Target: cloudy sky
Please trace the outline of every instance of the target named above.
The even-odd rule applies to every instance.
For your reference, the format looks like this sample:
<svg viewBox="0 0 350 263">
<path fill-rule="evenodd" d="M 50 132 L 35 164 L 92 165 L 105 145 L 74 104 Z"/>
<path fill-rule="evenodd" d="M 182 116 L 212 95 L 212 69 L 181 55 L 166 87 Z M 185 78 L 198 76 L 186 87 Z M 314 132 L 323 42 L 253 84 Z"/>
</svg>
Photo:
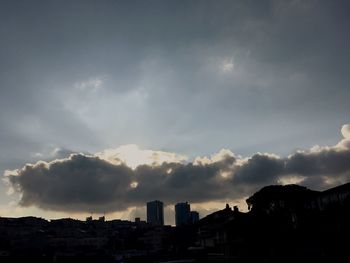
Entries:
<svg viewBox="0 0 350 263">
<path fill-rule="evenodd" d="M 350 36 L 348 32 L 350 23 L 350 3 L 344 0 L 326 1 L 121 1 L 11 1 L 0 2 L 0 172 L 3 176 L 0 186 L 0 216 L 36 215 L 49 218 L 65 216 L 82 217 L 91 213 L 108 213 L 109 217 L 120 216 L 125 218 L 144 213 L 143 205 L 147 200 L 162 199 L 167 205 L 167 222 L 172 223 L 172 205 L 179 201 L 190 201 L 203 215 L 224 202 L 243 204 L 244 199 L 262 186 L 277 183 L 300 183 L 318 191 L 350 180 L 350 78 Z"/>
</svg>

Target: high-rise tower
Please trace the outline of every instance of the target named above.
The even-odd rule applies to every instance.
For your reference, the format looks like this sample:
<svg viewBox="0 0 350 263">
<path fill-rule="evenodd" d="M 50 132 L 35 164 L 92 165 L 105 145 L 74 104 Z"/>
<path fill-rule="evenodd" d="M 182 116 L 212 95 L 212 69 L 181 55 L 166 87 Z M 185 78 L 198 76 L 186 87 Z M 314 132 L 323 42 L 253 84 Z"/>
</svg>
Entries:
<svg viewBox="0 0 350 263">
<path fill-rule="evenodd" d="M 156 201 L 147 202 L 147 222 L 154 225 L 164 225 L 164 213 L 163 202 L 162 202 L 158 200 L 154 200 Z"/>
</svg>

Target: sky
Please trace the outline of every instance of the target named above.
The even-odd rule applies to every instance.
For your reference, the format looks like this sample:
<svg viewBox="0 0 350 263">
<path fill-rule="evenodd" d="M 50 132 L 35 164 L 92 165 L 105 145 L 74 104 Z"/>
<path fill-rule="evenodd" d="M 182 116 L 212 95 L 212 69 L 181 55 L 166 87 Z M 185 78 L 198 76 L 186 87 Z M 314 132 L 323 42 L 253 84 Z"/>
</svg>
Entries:
<svg viewBox="0 0 350 263">
<path fill-rule="evenodd" d="M 318 191 L 350 181 L 350 67 L 349 2 L 344 0 L 234 1 L 31 1 L 4 0 L 0 3 L 0 175 L 0 216 L 15 216 L 34 215 L 48 218 L 69 217 L 83 218 L 87 215 L 107 213 L 107 218 L 145 216 L 144 204 L 149 200 L 160 199 L 166 203 L 166 222 L 173 223 L 173 204 L 188 200 L 203 216 L 227 203 L 245 208 L 244 200 L 264 185 L 298 183 Z"/>
</svg>

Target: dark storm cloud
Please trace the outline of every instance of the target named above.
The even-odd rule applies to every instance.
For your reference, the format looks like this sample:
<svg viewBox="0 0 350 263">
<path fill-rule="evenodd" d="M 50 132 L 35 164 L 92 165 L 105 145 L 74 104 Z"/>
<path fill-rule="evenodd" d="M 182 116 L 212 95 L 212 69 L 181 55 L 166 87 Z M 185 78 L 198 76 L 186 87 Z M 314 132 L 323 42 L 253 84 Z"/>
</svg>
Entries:
<svg viewBox="0 0 350 263">
<path fill-rule="evenodd" d="M 45 162 L 38 163 L 34 166 L 28 165 L 22 168 L 18 176 L 10 176 L 9 180 L 13 185 L 22 195 L 20 205 L 25 206 L 29 206 L 34 205 L 44 209 L 58 210 L 63 211 L 97 211 L 102 212 L 105 210 L 110 211 L 112 208 L 116 210 L 122 210 L 126 208 L 128 204 L 124 202 L 126 198 L 125 194 L 130 186 L 132 170 L 124 165 L 120 165 L 116 166 L 95 157 L 76 154 L 67 159 L 52 162 L 49 166 Z"/>
<path fill-rule="evenodd" d="M 109 211 L 119 211 L 134 206 L 142 206 L 148 200 L 159 199 L 168 204 L 172 204 L 185 200 L 195 203 L 199 203 L 229 199 L 238 199 L 251 194 L 260 187 L 270 184 L 280 183 L 285 177 L 296 176 L 303 176 L 301 183 L 313 188 L 320 189 L 350 180 L 350 149 L 340 146 L 350 138 L 345 138 L 337 146 L 320 148 L 309 151 L 295 153 L 286 158 L 282 158 L 269 154 L 256 154 L 247 159 L 240 159 L 226 152 L 222 154 L 215 160 L 190 163 L 164 163 L 160 165 L 140 165 L 134 170 L 123 164 L 113 164 L 97 157 L 80 154 L 73 154 L 69 158 L 55 161 L 50 163 L 40 162 L 34 165 L 27 165 L 14 174 L 7 175 L 7 179 L 10 184 L 21 196 L 20 206 L 35 206 L 45 209 L 65 211 L 94 211 L 98 212 Z"/>
<path fill-rule="evenodd" d="M 303 174 L 311 176 L 325 175 L 338 174 L 349 172 L 350 154 L 350 150 L 344 150 L 340 151 L 335 149 L 325 149 L 316 152 L 310 153 L 297 153 L 293 155 L 289 158 L 286 166 L 286 170 L 290 173 L 294 173 Z"/>
<path fill-rule="evenodd" d="M 138 196 L 142 200 L 150 200 L 159 198 L 159 196 L 167 203 L 171 204 L 185 200 L 190 200 L 193 202 L 202 202 L 222 199 L 231 192 L 227 185 L 227 181 L 222 178 L 221 172 L 228 169 L 229 165 L 233 165 L 235 161 L 234 158 L 228 157 L 224 157 L 224 159 L 210 164 L 202 165 L 194 165 L 193 163 L 185 164 L 164 164 L 160 166 L 150 167 L 152 166 L 141 166 L 136 169 L 136 179 L 139 183 L 139 185 L 135 190 L 135 196 Z"/>
<path fill-rule="evenodd" d="M 236 173 L 234 181 L 238 183 L 251 184 L 270 184 L 276 182 L 276 178 L 280 175 L 284 173 L 285 160 L 265 154 L 255 154 L 243 165 L 240 168 Z"/>
<path fill-rule="evenodd" d="M 168 203 L 173 203 L 184 198 L 199 202 L 216 199 L 220 199 L 224 192 L 217 192 L 217 187 L 221 187 L 223 182 L 219 174 L 220 170 L 226 168 L 227 160 L 212 164 L 195 166 L 191 164 L 186 165 L 173 163 L 165 163 L 160 166 L 151 166 L 143 165 L 134 170 L 122 164 L 115 165 L 96 157 L 76 154 L 69 158 L 49 163 L 41 162 L 34 165 L 27 165 L 21 169 L 17 175 L 9 175 L 7 178 L 16 191 L 22 194 L 20 205 L 25 206 L 33 205 L 45 209 L 65 211 L 119 211 L 134 205 L 144 205 L 144 201 L 159 198 Z M 131 187 L 133 182 L 139 183 L 136 188 Z M 235 161 L 231 157 L 231 162 Z"/>
</svg>

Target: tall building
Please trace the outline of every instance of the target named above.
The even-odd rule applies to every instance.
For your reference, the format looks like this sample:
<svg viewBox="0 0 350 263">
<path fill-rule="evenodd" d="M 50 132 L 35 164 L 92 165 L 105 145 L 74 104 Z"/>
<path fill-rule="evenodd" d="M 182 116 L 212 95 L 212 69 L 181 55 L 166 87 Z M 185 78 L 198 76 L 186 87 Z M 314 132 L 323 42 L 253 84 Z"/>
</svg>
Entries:
<svg viewBox="0 0 350 263">
<path fill-rule="evenodd" d="M 153 225 L 164 225 L 164 215 L 163 202 L 162 202 L 158 200 L 154 200 L 156 201 L 147 202 L 147 222 Z"/>
<path fill-rule="evenodd" d="M 184 225 L 190 223 L 190 204 L 187 202 L 183 203 L 177 203 L 175 206 L 175 216 L 176 226 L 179 226 Z"/>
<path fill-rule="evenodd" d="M 199 220 L 199 213 L 196 211 L 191 211 L 190 214 L 190 223 L 193 223 L 191 224 L 198 222 Z"/>
</svg>

